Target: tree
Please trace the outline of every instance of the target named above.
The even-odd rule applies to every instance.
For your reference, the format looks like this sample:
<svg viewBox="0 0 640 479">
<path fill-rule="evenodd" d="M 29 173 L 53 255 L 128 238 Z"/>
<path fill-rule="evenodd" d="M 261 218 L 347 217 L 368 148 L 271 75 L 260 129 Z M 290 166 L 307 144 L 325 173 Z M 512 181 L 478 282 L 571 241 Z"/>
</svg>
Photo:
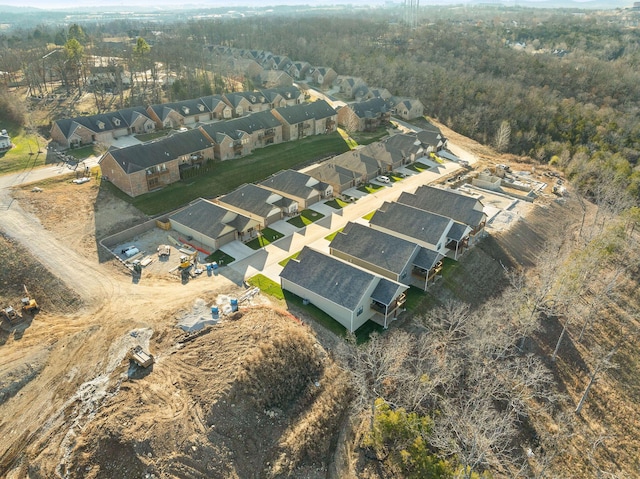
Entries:
<svg viewBox="0 0 640 479">
<path fill-rule="evenodd" d="M 84 54 L 84 48 L 79 41 L 74 38 L 69 39 L 64 46 L 65 62 L 66 70 L 68 73 L 68 77 L 70 81 L 75 81 L 76 87 L 80 90 L 80 81 L 82 74 L 82 70 Z"/>
<path fill-rule="evenodd" d="M 597 354 L 598 358 L 591 374 L 590 379 L 580 400 L 575 410 L 575 414 L 580 414 L 590 390 L 596 379 L 599 373 L 615 368 L 619 366 L 612 360 L 617 350 L 617 346 L 612 349 L 605 353 L 599 347 L 600 354 Z"/>
<path fill-rule="evenodd" d="M 73 39 L 77 40 L 80 44 L 84 45 L 86 41 L 86 36 L 81 26 L 76 24 L 72 24 L 69 28 L 67 39 Z"/>
<path fill-rule="evenodd" d="M 496 133 L 495 140 L 495 146 L 498 151 L 502 152 L 507 151 L 509 146 L 511 134 L 511 127 L 508 121 L 504 120 L 501 123 L 499 128 Z"/>
</svg>

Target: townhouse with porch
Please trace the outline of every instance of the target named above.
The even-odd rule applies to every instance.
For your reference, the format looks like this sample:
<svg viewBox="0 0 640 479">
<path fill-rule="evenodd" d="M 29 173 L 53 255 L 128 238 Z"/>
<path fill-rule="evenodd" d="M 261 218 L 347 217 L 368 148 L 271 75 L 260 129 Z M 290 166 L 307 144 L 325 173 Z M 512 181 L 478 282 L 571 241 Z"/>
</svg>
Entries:
<svg viewBox="0 0 640 479">
<path fill-rule="evenodd" d="M 345 105 L 338 110 L 338 124 L 349 131 L 374 131 L 379 127 L 388 124 L 391 118 L 391 107 L 387 100 L 380 98 L 372 98 L 372 99 L 360 102 L 356 102 Z"/>
<path fill-rule="evenodd" d="M 337 112 L 324 100 L 319 100 L 314 102 L 285 107 L 277 108 L 272 113 L 282 122 L 283 141 L 290 141 L 299 139 L 309 136 L 330 133 L 336 131 Z"/>
<path fill-rule="evenodd" d="M 368 320 L 373 320 L 385 327 L 401 312 L 406 300 L 405 294 L 408 286 L 370 272 L 331 256 L 316 251 L 305 246 L 296 259 L 289 260 L 280 275 L 282 289 L 293 293 L 314 305 L 328 314 L 340 323 L 350 332 L 354 332 Z"/>
<path fill-rule="evenodd" d="M 311 205 L 325 199 L 331 198 L 333 194 L 333 188 L 328 184 L 321 182 L 310 175 L 289 169 L 278 172 L 260 183 L 258 185 L 281 195 L 292 199 L 296 201 L 302 209 L 306 209 Z"/>
<path fill-rule="evenodd" d="M 426 291 L 429 285 L 433 284 L 442 268 L 442 260 L 444 256 L 438 252 L 427 249 L 411 241 L 397 237 L 384 231 L 360 224 L 350 222 L 334 237 L 329 246 L 330 254 L 348 262 L 356 265 L 400 283 L 414 285 Z"/>
<path fill-rule="evenodd" d="M 295 200 L 284 197 L 265 188 L 252 184 L 246 184 L 225 195 L 217 198 L 213 201 L 224 208 L 245 216 L 259 223 L 258 229 L 267 227 L 271 224 L 282 219 L 286 216 L 293 216 L 297 214 L 298 210 L 298 204 Z"/>
</svg>

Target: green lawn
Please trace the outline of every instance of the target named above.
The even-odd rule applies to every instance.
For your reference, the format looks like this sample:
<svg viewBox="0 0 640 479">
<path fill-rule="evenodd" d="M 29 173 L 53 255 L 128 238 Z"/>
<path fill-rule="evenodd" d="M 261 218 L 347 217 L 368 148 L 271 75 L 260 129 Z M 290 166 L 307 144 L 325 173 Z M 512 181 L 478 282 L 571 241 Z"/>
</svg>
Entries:
<svg viewBox="0 0 640 479">
<path fill-rule="evenodd" d="M 378 141 L 388 134 L 385 127 L 382 127 L 372 132 L 349 132 L 350 136 L 360 145 L 367 145 L 374 142 Z"/>
<path fill-rule="evenodd" d="M 383 186 L 370 183 L 367 183 L 357 188 L 357 190 L 366 193 L 373 193 L 385 187 Z"/>
<path fill-rule="evenodd" d="M 362 217 L 365 220 L 369 221 L 373 217 L 377 210 L 375 210 Z"/>
<path fill-rule="evenodd" d="M 35 135 L 27 135 L 23 129 L 9 123 L 3 123 L 2 127 L 7 130 L 14 147 L 10 150 L 2 157 L 0 157 L 0 174 L 12 173 L 39 166 L 44 165 L 46 160 L 46 149 L 44 144 L 39 144 Z"/>
<path fill-rule="evenodd" d="M 300 251 L 292 255 L 279 262 L 278 264 L 283 267 L 291 260 L 294 259 L 296 259 L 300 253 Z"/>
<path fill-rule="evenodd" d="M 270 228 L 265 228 L 261 230 L 261 235 L 245 244 L 248 245 L 247 246 L 255 250 L 257 250 L 283 237 L 283 234 Z"/>
<path fill-rule="evenodd" d="M 148 215 L 155 215 L 171 211 L 199 197 L 210 198 L 227 193 L 243 184 L 259 181 L 283 169 L 295 168 L 330 155 L 343 153 L 349 149 L 338 133 L 327 135 L 310 136 L 301 140 L 288 142 L 259 149 L 249 156 L 226 161 L 216 161 L 210 171 L 200 176 L 169 185 L 161 190 L 132 198 L 124 194 L 114 193 L 124 200 L 130 203 Z M 118 189 L 111 185 L 111 191 Z"/>
<path fill-rule="evenodd" d="M 302 298 L 288 291 L 283 291 L 284 297 L 288 305 L 294 306 L 296 308 L 302 310 L 314 319 L 318 323 L 338 336 L 345 337 L 347 333 L 347 329 L 329 315 L 312 304 L 304 304 Z M 357 343 L 362 343 L 367 341 L 372 332 L 380 332 L 384 329 L 373 321 L 368 321 L 356 331 L 356 335 Z"/>
<path fill-rule="evenodd" d="M 340 228 L 342 229 L 339 229 L 325 237 L 326 240 L 331 241 L 332 241 L 337 234 L 343 231 L 344 228 Z"/>
<path fill-rule="evenodd" d="M 169 130 L 163 130 L 161 131 L 151 132 L 151 133 L 135 135 L 135 138 L 142 142 L 146 142 L 149 141 L 166 136 L 169 132 Z"/>
<path fill-rule="evenodd" d="M 82 160 L 95 155 L 99 154 L 93 145 L 92 145 L 82 147 L 73 149 L 66 150 L 66 154 L 69 156 L 73 156 L 76 160 Z"/>
<path fill-rule="evenodd" d="M 265 276 L 261 274 L 258 274 L 250 278 L 246 281 L 251 285 L 259 288 L 262 292 L 280 300 L 284 299 L 283 291 L 278 283 Z"/>
<path fill-rule="evenodd" d="M 407 166 L 408 169 L 418 172 L 426 171 L 427 170 L 431 167 L 423 163 L 417 162 L 416 162 L 412 164 Z"/>
<path fill-rule="evenodd" d="M 219 266 L 227 265 L 235 261 L 235 259 L 221 250 L 216 250 L 204 260 L 207 262 L 216 262 Z"/>
<path fill-rule="evenodd" d="M 358 145 L 358 143 L 344 130 L 340 128 L 337 129 L 337 130 L 350 149 L 355 149 Z"/>
<path fill-rule="evenodd" d="M 304 209 L 300 214 L 300 215 L 287 220 L 287 222 L 299 228 L 302 228 L 314 222 L 319 220 L 325 216 L 318 212 L 308 209 Z"/>
<path fill-rule="evenodd" d="M 335 209 L 341 209 L 348 205 L 349 204 L 345 202 L 338 198 L 336 198 L 326 202 L 325 204 Z"/>
</svg>

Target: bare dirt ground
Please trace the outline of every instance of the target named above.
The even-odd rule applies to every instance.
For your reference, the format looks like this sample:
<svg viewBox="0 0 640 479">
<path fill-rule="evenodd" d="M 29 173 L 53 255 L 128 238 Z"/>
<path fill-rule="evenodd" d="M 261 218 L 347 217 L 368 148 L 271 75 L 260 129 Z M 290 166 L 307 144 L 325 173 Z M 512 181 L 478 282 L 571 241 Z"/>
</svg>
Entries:
<svg viewBox="0 0 640 479">
<path fill-rule="evenodd" d="M 219 294 L 237 295 L 241 289 L 221 275 L 212 280 L 192 281 L 186 284 L 167 276 L 144 276 L 138 285 L 131 280 L 130 273 L 115 261 L 99 263 L 96 238 L 141 220 L 141 214 L 113 198 L 104 198 L 97 187 L 52 181 L 40 185 L 44 191 L 34 194 L 29 186 L 15 192 L 16 200 L 0 219 L 0 228 L 8 237 L 2 239 L 4 264 L 25 275 L 4 283 L 2 301 L 17 305 L 22 294 L 20 282 L 29 280 L 32 295 L 41 303 L 42 312 L 16 326 L 2 322 L 3 341 L 0 362 L 0 476 L 6 477 L 143 477 L 151 472 L 159 477 L 212 477 L 208 467 L 227 467 L 218 477 L 250 477 L 269 465 L 243 455 L 235 472 L 234 456 L 242 446 L 234 443 L 224 448 L 218 439 L 204 456 L 199 442 L 208 441 L 212 403 L 223 397 L 243 369 L 242 356 L 250 354 L 261 340 L 274 339 L 278 333 L 278 322 L 290 325 L 292 317 L 269 310 L 249 313 L 239 322 L 219 325 L 220 332 L 209 335 L 207 342 L 194 341 L 183 348 L 180 341 L 184 333 L 176 327 L 176 312 L 190 309 L 196 296 L 211 305 Z M 132 384 L 128 378 L 126 353 L 135 344 L 146 346 L 159 357 L 152 373 Z M 264 445 L 247 447 L 252 451 L 266 447 L 265 456 L 277 460 L 282 451 L 276 447 L 283 434 L 296 424 L 287 413 L 277 411 L 269 417 L 283 427 L 267 429 Z M 249 401 L 239 401 L 236 411 L 248 414 L 246 434 L 260 429 L 264 411 Z M 230 439 L 245 418 L 220 405 L 217 410 L 229 425 L 217 425 Z M 308 381 L 291 395 L 291 404 L 299 397 L 311 402 L 321 396 L 319 388 L 311 394 L 306 389 Z M 313 466 L 280 460 L 282 470 Z M 296 324 L 303 339 L 315 344 L 310 332 Z M 35 274 L 41 263 L 43 285 Z M 325 368 L 318 368 L 316 381 L 326 373 Z M 283 389 L 276 374 L 274 388 Z M 326 468 L 319 457 L 317 469 Z M 339 372 L 326 369 L 335 378 Z M 198 400 L 212 401 L 198 406 Z M 138 457 L 147 457 L 143 464 Z M 151 403 L 147 410 L 141 405 Z"/>
</svg>

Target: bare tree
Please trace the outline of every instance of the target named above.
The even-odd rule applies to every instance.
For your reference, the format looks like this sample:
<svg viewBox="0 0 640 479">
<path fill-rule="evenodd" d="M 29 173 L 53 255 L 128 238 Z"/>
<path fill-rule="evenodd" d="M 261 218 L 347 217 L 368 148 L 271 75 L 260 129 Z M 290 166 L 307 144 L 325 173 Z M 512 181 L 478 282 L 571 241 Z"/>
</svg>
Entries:
<svg viewBox="0 0 640 479">
<path fill-rule="evenodd" d="M 599 354 L 595 354 L 598 358 L 591 374 L 589 382 L 575 410 L 575 414 L 580 414 L 592 386 L 596 380 L 598 374 L 614 368 L 619 368 L 618 364 L 613 361 L 613 357 L 617 351 L 618 346 L 616 346 L 606 353 L 599 347 Z"/>
</svg>

